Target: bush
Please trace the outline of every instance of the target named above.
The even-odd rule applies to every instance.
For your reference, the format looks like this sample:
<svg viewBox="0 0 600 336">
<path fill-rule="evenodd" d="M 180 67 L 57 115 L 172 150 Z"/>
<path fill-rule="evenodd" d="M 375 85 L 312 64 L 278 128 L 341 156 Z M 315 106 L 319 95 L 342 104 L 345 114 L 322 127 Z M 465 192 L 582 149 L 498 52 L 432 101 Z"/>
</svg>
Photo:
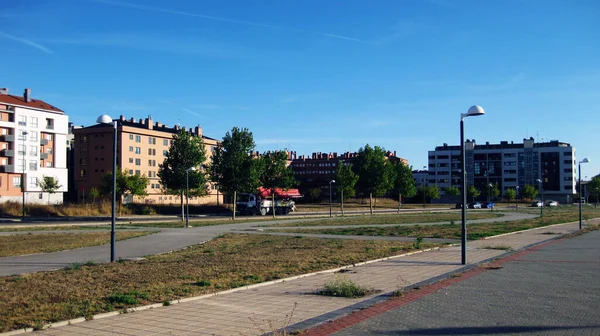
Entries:
<svg viewBox="0 0 600 336">
<path fill-rule="evenodd" d="M 346 278 L 338 278 L 324 284 L 324 288 L 318 291 L 317 294 L 321 295 L 341 297 L 354 298 L 362 297 L 372 293 L 376 290 L 366 288 L 366 287 L 358 285 L 352 281 Z"/>
</svg>

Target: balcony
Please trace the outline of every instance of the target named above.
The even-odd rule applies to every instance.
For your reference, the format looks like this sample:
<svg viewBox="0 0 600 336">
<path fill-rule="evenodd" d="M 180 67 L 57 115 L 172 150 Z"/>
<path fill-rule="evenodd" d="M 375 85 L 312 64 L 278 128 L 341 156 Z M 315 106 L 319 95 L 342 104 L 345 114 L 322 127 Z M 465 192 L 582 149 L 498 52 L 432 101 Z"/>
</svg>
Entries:
<svg viewBox="0 0 600 336">
<path fill-rule="evenodd" d="M 40 155 L 40 159 L 44 160 L 49 158 L 49 154 L 47 153 L 41 153 Z"/>
<path fill-rule="evenodd" d="M 14 150 L 4 149 L 0 151 L 0 156 L 7 157 L 14 157 L 15 153 L 14 154 Z"/>
<path fill-rule="evenodd" d="M 42 139 L 41 141 L 41 145 L 47 145 L 49 144 L 49 140 L 45 139 Z"/>
<path fill-rule="evenodd" d="M 0 141 L 9 142 L 14 142 L 15 140 L 15 136 L 10 134 L 0 135 Z"/>
<path fill-rule="evenodd" d="M 54 130 L 54 125 L 46 125 L 46 129 L 49 130 Z"/>
<path fill-rule="evenodd" d="M 15 166 L 13 165 L 4 165 L 0 166 L 0 172 L 9 173 L 15 173 L 17 172 Z"/>
</svg>

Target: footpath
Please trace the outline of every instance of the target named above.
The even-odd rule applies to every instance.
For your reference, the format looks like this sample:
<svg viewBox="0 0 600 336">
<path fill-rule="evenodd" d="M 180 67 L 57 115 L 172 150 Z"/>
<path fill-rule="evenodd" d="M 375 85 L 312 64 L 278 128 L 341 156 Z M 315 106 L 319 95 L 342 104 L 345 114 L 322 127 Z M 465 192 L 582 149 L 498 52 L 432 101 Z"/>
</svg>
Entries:
<svg viewBox="0 0 600 336">
<path fill-rule="evenodd" d="M 159 304 L 140 308 L 128 314 L 110 313 L 95 316 L 93 320 L 85 321 L 81 319 L 55 324 L 50 328 L 38 333 L 45 335 L 259 335 L 275 331 L 283 327 L 288 331 L 305 330 L 317 326 L 326 327 L 329 321 L 340 318 L 358 310 L 389 300 L 392 292 L 413 287 L 419 287 L 447 278 L 457 278 L 458 273 L 474 268 L 481 263 L 514 253 L 504 249 L 521 250 L 578 230 L 578 223 L 567 223 L 502 235 L 488 239 L 469 242 L 467 251 L 468 265 L 460 265 L 460 246 L 456 246 L 408 254 L 348 267 L 342 272 L 332 270 L 235 289 L 212 295 L 179 300 L 166 307 Z M 379 294 L 364 298 L 354 299 L 313 295 L 327 282 L 338 277 L 347 278 L 360 285 L 380 290 Z M 596 219 L 586 224 L 599 224 L 600 220 Z M 324 335 L 335 330 L 317 333 Z M 16 334 L 23 331 L 7 333 Z"/>
</svg>

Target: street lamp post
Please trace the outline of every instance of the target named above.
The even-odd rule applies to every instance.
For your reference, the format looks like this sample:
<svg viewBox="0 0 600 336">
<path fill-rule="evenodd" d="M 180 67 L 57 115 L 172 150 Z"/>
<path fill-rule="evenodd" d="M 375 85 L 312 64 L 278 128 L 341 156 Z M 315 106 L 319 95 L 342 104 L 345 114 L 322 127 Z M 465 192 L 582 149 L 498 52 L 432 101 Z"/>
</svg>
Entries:
<svg viewBox="0 0 600 336">
<path fill-rule="evenodd" d="M 491 189 L 493 185 L 491 184 L 493 183 L 489 183 L 488 186 L 488 206 L 492 211 L 492 207 L 490 207 L 491 197 Z"/>
<path fill-rule="evenodd" d="M 461 156 L 462 187 L 461 225 L 461 262 L 464 266 L 467 262 L 466 253 L 467 232 L 466 225 L 466 214 L 467 184 L 466 177 L 467 179 L 465 145 L 464 134 L 464 118 L 472 116 L 477 116 L 484 115 L 485 113 L 482 107 L 475 105 L 468 109 L 467 113 L 461 113 L 460 128 Z"/>
<path fill-rule="evenodd" d="M 535 180 L 537 181 L 539 185 L 540 199 L 541 203 L 540 212 L 540 216 L 543 216 L 544 200 L 543 193 L 543 189 L 542 180 L 540 179 Z"/>
<path fill-rule="evenodd" d="M 516 210 L 518 210 L 519 202 L 519 188 L 521 187 L 517 186 L 516 187 Z"/>
<path fill-rule="evenodd" d="M 23 131 L 22 134 L 22 138 L 24 142 L 23 146 L 22 159 L 23 163 L 21 180 L 22 198 L 22 221 L 26 220 L 25 219 L 25 204 L 26 200 L 25 193 L 25 182 L 26 163 L 25 159 L 27 147 L 26 149 L 26 137 L 29 133 L 27 131 Z"/>
<path fill-rule="evenodd" d="M 422 181 L 421 192 L 422 190 L 423 196 L 423 209 L 425 209 L 426 205 L 425 184 L 426 186 L 427 181 L 427 177 L 424 177 Z M 428 166 L 423 166 L 423 170 L 427 172 L 428 175 L 427 167 Z"/>
<path fill-rule="evenodd" d="M 111 248 L 110 261 L 113 262 L 116 260 L 116 193 L 116 185 L 117 163 L 117 120 L 113 120 L 110 116 L 106 115 L 102 115 L 97 118 L 97 123 L 108 124 L 113 124 L 113 157 L 112 180 L 112 198 L 111 203 L 112 207 L 111 212 L 111 242 L 110 244 Z"/>
<path fill-rule="evenodd" d="M 189 228 L 189 172 L 191 171 L 195 171 L 196 169 L 195 167 L 191 167 L 186 170 L 186 223 L 185 227 L 188 228 Z"/>
<path fill-rule="evenodd" d="M 335 180 L 331 180 L 329 183 L 329 193 L 330 209 L 330 217 L 332 217 L 332 184 L 335 183 Z"/>
<path fill-rule="evenodd" d="M 581 164 L 584 163 L 588 163 L 591 161 L 587 158 L 584 158 L 584 159 L 580 161 L 578 165 L 579 183 L 579 228 L 581 231 L 582 227 L 582 198 L 583 200 L 581 173 Z"/>
</svg>

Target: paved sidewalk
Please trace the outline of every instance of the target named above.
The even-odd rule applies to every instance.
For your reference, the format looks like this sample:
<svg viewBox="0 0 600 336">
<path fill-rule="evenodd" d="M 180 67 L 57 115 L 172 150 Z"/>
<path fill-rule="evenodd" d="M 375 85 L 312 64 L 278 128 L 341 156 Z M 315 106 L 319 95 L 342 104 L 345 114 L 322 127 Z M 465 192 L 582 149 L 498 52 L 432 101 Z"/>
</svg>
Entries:
<svg viewBox="0 0 600 336">
<path fill-rule="evenodd" d="M 200 298 L 187 299 L 167 307 L 157 307 L 128 314 L 119 314 L 46 330 L 40 333 L 46 335 L 259 335 L 287 325 L 302 329 L 345 315 L 357 308 L 364 307 L 385 299 L 382 295 L 359 299 L 351 299 L 319 296 L 311 294 L 335 277 L 344 276 L 359 284 L 389 293 L 397 289 L 449 275 L 464 269 L 460 262 L 460 247 L 450 247 L 387 259 L 350 268 L 348 272 L 340 273 L 324 272 L 271 284 L 251 286 Z M 551 226 L 472 242 L 468 246 L 468 262 L 472 264 L 498 257 L 507 252 L 492 248 L 498 246 L 509 246 L 516 250 L 551 239 L 559 235 L 576 231 L 578 227 L 576 223 Z"/>
</svg>

